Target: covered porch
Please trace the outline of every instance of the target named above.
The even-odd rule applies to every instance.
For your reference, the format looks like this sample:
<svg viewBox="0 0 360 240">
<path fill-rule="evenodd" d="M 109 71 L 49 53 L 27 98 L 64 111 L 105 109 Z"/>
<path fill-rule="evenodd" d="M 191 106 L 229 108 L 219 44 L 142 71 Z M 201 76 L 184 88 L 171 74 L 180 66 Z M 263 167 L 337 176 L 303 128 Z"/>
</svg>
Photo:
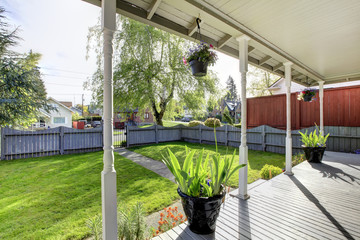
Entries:
<svg viewBox="0 0 360 240">
<path fill-rule="evenodd" d="M 249 186 L 249 199 L 245 201 L 237 198 L 228 196 L 221 209 L 217 224 L 216 233 L 209 235 L 197 235 L 191 232 L 185 223 L 155 238 L 156 240 L 187 239 L 360 239 L 360 155 L 332 152 L 326 152 L 322 164 L 304 162 L 293 168 L 293 176 L 282 174 L 268 181 L 255 182 Z"/>
<path fill-rule="evenodd" d="M 356 208 L 355 198 L 359 196 L 358 168 L 326 160 L 322 170 L 304 163 L 294 171 L 292 170 L 291 101 L 291 82 L 294 81 L 307 87 L 319 86 L 319 113 L 320 119 L 319 123 L 320 129 L 324 133 L 323 94 L 323 84 L 360 80 L 360 49 L 358 45 L 360 38 L 360 3 L 350 0 L 338 2 L 325 0 L 317 1 L 246 1 L 186 0 L 182 1 L 164 0 L 138 0 L 134 1 L 120 0 L 83 0 L 102 7 L 102 28 L 104 35 L 104 167 L 102 174 L 103 239 L 116 239 L 116 173 L 114 166 L 112 135 L 113 107 L 112 72 L 112 46 L 113 34 L 116 29 L 116 13 L 159 28 L 189 40 L 198 40 L 196 19 L 201 18 L 202 39 L 209 44 L 215 45 L 216 50 L 239 59 L 239 66 L 241 90 L 241 112 L 242 120 L 239 164 L 248 164 L 247 127 L 247 99 L 246 89 L 248 66 L 250 64 L 285 78 L 287 91 L 286 104 L 287 133 L 286 138 L 286 173 L 271 181 L 249 190 L 247 184 L 247 167 L 239 170 L 239 189 L 234 193 L 238 198 L 229 199 L 220 218 L 215 238 L 220 239 L 249 238 L 323 238 L 335 238 L 357 236 L 346 224 L 355 228 L 352 222 L 359 222 L 359 213 L 344 218 L 345 212 L 352 212 L 348 208 Z M 182 225 L 163 236 L 175 239 L 179 233 L 185 240 L 186 228 Z M 336 171 L 350 171 L 346 176 L 352 180 L 343 181 L 336 178 Z M 325 216 L 320 223 L 313 219 L 309 224 L 304 221 L 312 217 L 318 212 Z M 335 173 L 331 178 L 321 177 L 332 169 Z M 337 229 L 334 233 L 325 229 L 333 226 Z M 344 223 L 335 217 L 339 212 Z M 338 210 L 344 205 L 342 202 L 346 203 L 343 212 Z M 339 196 L 344 197 L 337 201 L 332 200 Z M 281 218 L 274 220 L 278 213 Z M 244 201 L 251 196 L 250 202 Z M 195 239 L 203 237 L 195 235 Z M 317 230 L 309 231 L 310 227 Z M 341 156 L 337 160 L 343 161 Z M 357 175 L 352 172 L 356 170 Z"/>
</svg>

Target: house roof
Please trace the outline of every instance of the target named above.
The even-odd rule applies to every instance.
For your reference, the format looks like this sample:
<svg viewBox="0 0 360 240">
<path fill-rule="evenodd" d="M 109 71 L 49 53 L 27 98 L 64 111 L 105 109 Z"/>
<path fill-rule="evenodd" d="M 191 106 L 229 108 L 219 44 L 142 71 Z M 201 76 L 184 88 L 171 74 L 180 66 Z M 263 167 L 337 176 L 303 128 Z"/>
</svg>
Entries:
<svg viewBox="0 0 360 240">
<path fill-rule="evenodd" d="M 48 100 L 51 100 L 58 104 L 60 106 L 61 106 L 69 111 L 73 113 L 73 110 L 72 110 L 63 104 L 52 97 L 49 97 Z"/>
<path fill-rule="evenodd" d="M 250 37 L 248 61 L 253 65 L 284 77 L 284 62 L 292 61 L 292 80 L 303 85 L 318 85 L 317 81 L 323 81 L 327 84 L 360 79 L 360 49 L 357 45 L 360 41 L 360 2 L 351 0 L 336 1 L 326 0 L 311 1 L 283 0 L 268 1 L 264 0 L 255 1 L 235 0 L 220 1 L 216 0 L 185 0 L 181 1 L 167 0 L 116 0 L 117 13 L 162 29 L 187 39 L 194 40 L 199 39 L 195 22 L 196 18 L 200 16 L 202 23 L 201 27 L 202 39 L 206 42 L 215 46 L 217 50 L 239 59 L 239 44 L 235 38 L 244 34 Z M 101 0 L 83 0 L 85 1 L 100 6 Z"/>
</svg>

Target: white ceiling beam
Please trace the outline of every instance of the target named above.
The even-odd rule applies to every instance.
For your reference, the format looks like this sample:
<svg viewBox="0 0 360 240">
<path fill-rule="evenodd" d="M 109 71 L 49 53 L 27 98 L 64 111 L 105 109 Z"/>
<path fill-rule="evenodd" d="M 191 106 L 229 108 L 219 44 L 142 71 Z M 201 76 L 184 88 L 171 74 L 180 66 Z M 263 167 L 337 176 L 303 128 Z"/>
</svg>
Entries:
<svg viewBox="0 0 360 240">
<path fill-rule="evenodd" d="M 297 79 L 299 77 L 303 75 L 304 74 L 299 73 L 299 74 L 292 75 L 292 79 Z"/>
<path fill-rule="evenodd" d="M 218 45 L 217 46 L 218 48 L 222 48 L 232 37 L 231 35 L 227 34 L 223 37 L 223 38 L 218 41 Z"/>
<path fill-rule="evenodd" d="M 249 54 L 255 50 L 255 48 L 251 46 L 249 46 L 248 49 L 248 54 Z"/>
<path fill-rule="evenodd" d="M 270 56 L 265 56 L 265 57 L 259 60 L 259 65 L 262 65 L 269 61 L 269 60 L 273 58 Z"/>
<path fill-rule="evenodd" d="M 149 10 L 148 8 L 147 19 L 150 20 L 152 18 L 155 13 L 155 12 L 159 6 L 162 0 L 154 0 L 151 4 Z"/>
<path fill-rule="evenodd" d="M 194 22 L 188 30 L 188 36 L 191 36 L 197 31 L 198 27 L 196 20 L 196 18 Z M 199 21 L 200 28 L 203 23 L 203 20 Z"/>
<path fill-rule="evenodd" d="M 283 63 L 281 63 L 273 67 L 273 72 L 277 71 L 279 69 L 283 66 Z"/>
</svg>

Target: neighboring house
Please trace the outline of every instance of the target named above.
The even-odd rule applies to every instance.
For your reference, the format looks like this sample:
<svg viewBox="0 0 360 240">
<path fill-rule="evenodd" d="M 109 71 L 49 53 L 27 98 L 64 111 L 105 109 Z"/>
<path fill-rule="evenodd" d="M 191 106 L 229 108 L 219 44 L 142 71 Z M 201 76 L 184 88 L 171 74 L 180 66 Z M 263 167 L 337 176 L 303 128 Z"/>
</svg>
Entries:
<svg viewBox="0 0 360 240">
<path fill-rule="evenodd" d="M 119 111 L 115 113 L 114 114 L 114 127 L 117 128 L 122 128 L 128 125 L 131 126 L 141 125 L 143 123 L 153 123 L 154 121 L 154 117 L 152 113 L 148 107 L 143 114 L 143 115 L 144 116 L 140 115 L 142 111 L 139 112 L 138 107 L 134 110 L 127 109 L 125 110 Z"/>
<path fill-rule="evenodd" d="M 72 102 L 66 101 L 59 101 L 59 102 L 69 108 L 73 107 L 72 106 Z"/>
<path fill-rule="evenodd" d="M 220 115 L 222 116 L 226 108 L 228 109 L 230 116 L 236 119 L 236 121 L 237 123 L 239 118 L 240 120 L 241 112 L 241 103 L 242 102 L 238 101 L 227 100 L 224 98 L 220 100 L 220 102 L 219 106 L 215 107 L 213 111 L 208 114 L 212 117 L 217 117 L 215 116 Z"/>
<path fill-rule="evenodd" d="M 52 106 L 58 110 L 53 110 L 48 113 L 41 109 L 38 117 L 39 121 L 31 126 L 33 127 L 31 128 L 37 128 L 39 127 L 46 128 L 50 127 L 51 128 L 62 126 L 72 128 L 72 115 L 73 111 L 60 102 L 51 97 L 48 100 L 48 104 Z"/>
<path fill-rule="evenodd" d="M 272 93 L 274 95 L 282 94 L 286 94 L 286 89 L 285 80 L 284 78 L 280 78 L 268 88 Z M 324 85 L 324 89 L 334 88 L 351 86 L 358 85 L 360 85 L 360 81 L 350 81 L 348 82 L 338 83 L 332 84 L 328 84 Z M 306 87 L 294 82 L 291 82 L 291 92 L 299 92 L 306 88 Z M 314 89 L 318 89 L 317 85 L 313 87 L 310 88 Z"/>
</svg>

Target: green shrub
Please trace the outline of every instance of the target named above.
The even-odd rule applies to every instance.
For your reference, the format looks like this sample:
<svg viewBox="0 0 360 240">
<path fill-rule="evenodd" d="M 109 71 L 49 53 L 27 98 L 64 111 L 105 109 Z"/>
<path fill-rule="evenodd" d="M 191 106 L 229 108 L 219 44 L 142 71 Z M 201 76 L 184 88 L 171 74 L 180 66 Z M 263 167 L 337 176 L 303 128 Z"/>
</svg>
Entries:
<svg viewBox="0 0 360 240">
<path fill-rule="evenodd" d="M 239 124 L 235 124 L 232 126 L 239 128 L 241 128 L 241 123 L 237 123 Z"/>
<path fill-rule="evenodd" d="M 204 125 L 204 123 L 200 121 L 192 120 L 194 121 L 190 121 L 188 125 L 190 127 L 194 127 L 200 125 Z"/>
<path fill-rule="evenodd" d="M 266 179 L 271 179 L 271 178 L 276 176 L 282 173 L 282 169 L 278 167 L 271 165 L 265 164 L 267 165 L 264 165 L 260 172 L 261 178 Z"/>
<path fill-rule="evenodd" d="M 219 119 L 215 118 L 209 118 L 204 122 L 205 126 L 213 128 L 216 127 L 220 127 L 221 125 L 221 123 Z"/>
<path fill-rule="evenodd" d="M 222 121 L 222 116 L 220 115 L 216 115 L 215 118 L 220 119 L 218 120 Z"/>
<path fill-rule="evenodd" d="M 306 130 L 305 134 L 299 131 L 299 132 L 301 135 L 301 140 L 303 143 L 305 147 L 326 147 L 326 141 L 330 134 L 327 134 L 325 137 L 319 130 L 319 134 L 317 134 L 317 130 L 315 130 L 308 135 Z"/>
<path fill-rule="evenodd" d="M 119 204 L 118 219 L 117 223 L 118 227 L 118 239 L 132 240 L 139 239 L 147 239 L 150 235 L 150 231 L 146 223 L 146 212 L 141 202 L 137 202 L 134 206 L 129 208 L 126 204 Z M 94 217 L 87 220 L 86 224 L 95 240 L 102 240 L 102 218 L 100 214 Z"/>
<path fill-rule="evenodd" d="M 292 166 L 295 166 L 306 160 L 305 158 L 305 154 L 301 153 L 298 154 L 293 156 L 292 161 Z"/>
<path fill-rule="evenodd" d="M 225 120 L 228 124 L 233 125 L 233 121 L 230 115 L 226 113 L 224 113 L 224 116 L 223 114 Z"/>
</svg>

